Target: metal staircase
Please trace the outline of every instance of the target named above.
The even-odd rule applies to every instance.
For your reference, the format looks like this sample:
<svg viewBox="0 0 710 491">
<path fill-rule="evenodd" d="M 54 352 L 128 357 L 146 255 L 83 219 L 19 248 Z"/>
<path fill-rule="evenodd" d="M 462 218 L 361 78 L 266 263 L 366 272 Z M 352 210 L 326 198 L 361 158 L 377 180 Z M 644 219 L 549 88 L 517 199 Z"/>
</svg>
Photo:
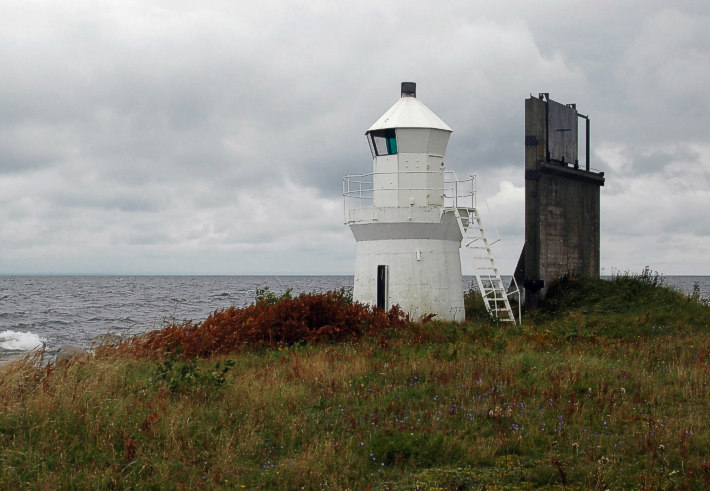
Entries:
<svg viewBox="0 0 710 491">
<path fill-rule="evenodd" d="M 516 323 L 516 319 L 510 305 L 509 295 L 519 294 L 516 284 L 516 289 L 508 294 L 498 271 L 490 244 L 485 233 L 478 210 L 474 207 L 455 207 L 451 207 L 457 220 L 463 239 L 463 245 L 472 251 L 474 269 L 478 287 L 481 293 L 487 310 L 491 316 L 499 321 Z M 520 316 L 520 307 L 519 312 L 518 319 Z"/>
</svg>

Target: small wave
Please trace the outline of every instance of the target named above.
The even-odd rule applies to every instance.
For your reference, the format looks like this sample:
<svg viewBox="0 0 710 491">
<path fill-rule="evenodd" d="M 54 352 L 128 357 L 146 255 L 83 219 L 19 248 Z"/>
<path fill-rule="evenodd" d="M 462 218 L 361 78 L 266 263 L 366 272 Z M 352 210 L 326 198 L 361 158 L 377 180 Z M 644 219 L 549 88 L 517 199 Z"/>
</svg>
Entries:
<svg viewBox="0 0 710 491">
<path fill-rule="evenodd" d="M 36 334 L 29 332 L 18 332 L 10 330 L 0 332 L 0 348 L 7 350 L 30 351 L 44 347 L 46 343 L 46 339 L 40 337 Z"/>
</svg>

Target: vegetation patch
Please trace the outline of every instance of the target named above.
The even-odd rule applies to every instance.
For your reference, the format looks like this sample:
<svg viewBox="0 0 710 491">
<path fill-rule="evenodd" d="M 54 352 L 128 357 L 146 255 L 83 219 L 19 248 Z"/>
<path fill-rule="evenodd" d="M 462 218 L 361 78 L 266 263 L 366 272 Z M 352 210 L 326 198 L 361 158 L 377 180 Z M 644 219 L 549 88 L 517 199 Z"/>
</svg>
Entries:
<svg viewBox="0 0 710 491">
<path fill-rule="evenodd" d="M 554 332 L 556 336 L 568 339 L 582 337 L 624 338 L 640 336 L 656 336 L 682 332 L 691 333 L 699 327 L 706 328 L 710 325 L 710 312 L 707 299 L 702 299 L 697 292 L 689 296 L 664 285 L 663 277 L 646 268 L 640 275 L 618 275 L 609 280 L 578 279 L 566 276 L 552 283 L 544 300 L 537 311 L 533 312 L 527 322 L 534 326 L 544 326 Z"/>
<path fill-rule="evenodd" d="M 292 298 L 290 291 L 279 297 L 265 289 L 257 291 L 257 301 L 252 305 L 240 308 L 232 307 L 215 312 L 201 323 L 174 323 L 163 328 L 110 346 L 104 346 L 103 349 L 116 349 L 134 356 L 151 357 L 170 355 L 191 358 L 233 353 L 247 347 L 264 347 L 273 348 L 305 343 L 352 341 L 365 335 L 374 336 L 381 334 L 385 329 L 394 329 L 408 325 L 409 319 L 397 305 L 387 311 L 352 301 L 351 295 L 345 290 L 323 293 L 304 293 Z"/>
<path fill-rule="evenodd" d="M 317 489 L 707 489 L 710 485 L 710 428 L 705 415 L 710 413 L 710 308 L 703 299 L 684 296 L 641 278 L 591 282 L 566 278 L 523 326 L 499 325 L 486 318 L 459 323 L 409 322 L 399 313 L 353 310 L 353 326 L 334 332 L 340 310 L 356 305 L 340 292 L 318 298 L 264 295 L 253 307 L 215 314 L 203 323 L 168 327 L 168 332 L 101 349 L 97 353 L 58 367 L 47 365 L 38 355 L 0 365 L 0 487 L 7 489 L 183 488 L 188 489 L 294 488 Z M 209 333 L 239 339 L 223 350 L 201 339 Z M 659 332 L 643 326 L 664 320 L 670 327 Z M 330 324 L 327 340 L 311 334 Z M 618 298 L 627 294 L 626 309 Z M 663 317 L 670 308 L 675 320 Z"/>
</svg>

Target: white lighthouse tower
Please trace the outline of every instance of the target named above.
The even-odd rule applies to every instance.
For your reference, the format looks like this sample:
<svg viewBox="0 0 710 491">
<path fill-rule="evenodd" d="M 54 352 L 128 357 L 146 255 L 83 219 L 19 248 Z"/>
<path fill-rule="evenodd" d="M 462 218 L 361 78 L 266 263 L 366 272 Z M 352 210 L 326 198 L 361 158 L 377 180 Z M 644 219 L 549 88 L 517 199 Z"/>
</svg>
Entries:
<svg viewBox="0 0 710 491">
<path fill-rule="evenodd" d="M 473 177 L 459 182 L 451 171 L 445 171 L 444 158 L 452 129 L 416 97 L 416 83 L 402 82 L 401 98 L 367 130 L 366 135 L 373 157 L 373 173 L 344 177 L 345 223 L 350 227 L 357 242 L 353 298 L 358 301 L 387 309 L 396 304 L 413 317 L 431 313 L 438 319 L 462 321 L 465 317 L 460 256 L 462 242 L 474 251 L 474 265 L 478 282 L 490 313 L 506 321 L 508 316 L 500 316 L 499 311 L 507 310 L 514 321 L 507 298 L 476 210 L 473 189 Z"/>
</svg>

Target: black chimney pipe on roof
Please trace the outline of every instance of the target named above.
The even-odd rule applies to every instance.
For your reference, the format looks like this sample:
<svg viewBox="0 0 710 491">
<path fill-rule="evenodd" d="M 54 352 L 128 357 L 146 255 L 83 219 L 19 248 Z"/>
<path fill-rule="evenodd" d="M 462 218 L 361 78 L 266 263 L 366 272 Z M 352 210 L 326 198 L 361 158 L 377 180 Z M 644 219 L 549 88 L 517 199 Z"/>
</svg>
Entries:
<svg viewBox="0 0 710 491">
<path fill-rule="evenodd" d="M 404 97 L 416 97 L 416 83 L 412 82 L 402 82 L 401 85 L 401 96 Z"/>
</svg>

